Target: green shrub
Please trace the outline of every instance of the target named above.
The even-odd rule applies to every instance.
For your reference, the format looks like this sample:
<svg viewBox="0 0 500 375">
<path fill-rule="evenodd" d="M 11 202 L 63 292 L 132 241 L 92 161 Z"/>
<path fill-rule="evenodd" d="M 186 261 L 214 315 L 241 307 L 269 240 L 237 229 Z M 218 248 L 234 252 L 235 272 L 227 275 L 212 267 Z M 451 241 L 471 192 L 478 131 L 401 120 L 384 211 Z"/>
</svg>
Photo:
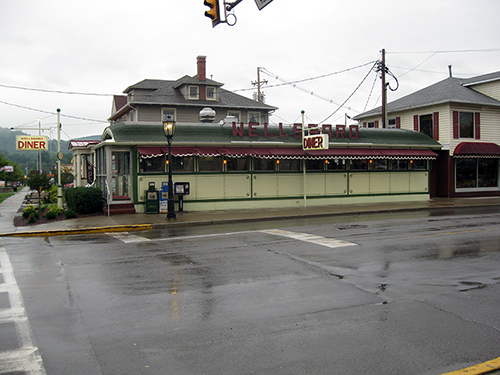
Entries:
<svg viewBox="0 0 500 375">
<path fill-rule="evenodd" d="M 28 204 L 23 210 L 22 216 L 26 219 L 27 218 L 34 212 L 35 212 L 34 206 L 32 204 Z"/>
<path fill-rule="evenodd" d="M 82 214 L 88 214 L 100 212 L 103 212 L 103 197 L 101 189 L 97 187 L 77 187 L 75 188 L 70 188 L 65 191 L 65 195 L 66 201 L 68 208 L 73 210 L 77 213 Z"/>
<path fill-rule="evenodd" d="M 48 191 L 49 195 L 48 196 L 48 203 L 56 203 L 57 201 L 57 185 L 51 185 L 50 189 Z"/>
<path fill-rule="evenodd" d="M 65 214 L 65 218 L 67 219 L 74 218 L 76 217 L 76 213 L 71 209 L 69 209 L 63 214 Z"/>
<path fill-rule="evenodd" d="M 49 206 L 49 212 L 54 212 L 56 215 L 57 216 L 61 215 L 64 211 L 64 209 L 63 208 L 58 206 L 58 205 L 54 203 Z"/>
<path fill-rule="evenodd" d="M 55 211 L 53 211 L 49 210 L 45 215 L 45 218 L 50 220 L 54 219 L 58 216 Z"/>
<path fill-rule="evenodd" d="M 38 212 L 35 211 L 31 213 L 28 217 L 28 221 L 26 222 L 31 223 L 32 223 L 39 219 L 40 216 Z"/>
</svg>

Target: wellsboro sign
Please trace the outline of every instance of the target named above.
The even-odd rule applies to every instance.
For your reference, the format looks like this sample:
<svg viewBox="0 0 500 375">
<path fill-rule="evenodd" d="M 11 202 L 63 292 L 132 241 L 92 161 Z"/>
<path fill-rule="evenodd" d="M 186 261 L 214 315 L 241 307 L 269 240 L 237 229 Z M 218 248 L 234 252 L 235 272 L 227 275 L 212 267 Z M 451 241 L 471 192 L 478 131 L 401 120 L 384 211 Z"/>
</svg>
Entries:
<svg viewBox="0 0 500 375">
<path fill-rule="evenodd" d="M 264 133 L 264 137 L 268 138 L 281 137 L 288 137 L 292 136 L 296 138 L 304 137 L 304 133 L 308 132 L 309 136 L 318 135 L 326 135 L 330 138 L 342 138 L 359 139 L 359 125 L 351 125 L 348 127 L 345 125 L 336 125 L 324 124 L 320 127 L 311 124 L 306 128 L 297 123 L 293 124 L 293 132 L 291 133 L 284 131 L 282 123 L 279 123 L 277 133 L 269 131 L 267 122 L 263 124 Z M 260 136 L 258 130 L 261 124 L 254 122 L 256 123 L 249 122 L 246 130 L 244 123 L 239 124 L 239 125 L 233 122 L 232 127 L 232 137 L 243 137 L 245 136 L 258 138 Z"/>
</svg>

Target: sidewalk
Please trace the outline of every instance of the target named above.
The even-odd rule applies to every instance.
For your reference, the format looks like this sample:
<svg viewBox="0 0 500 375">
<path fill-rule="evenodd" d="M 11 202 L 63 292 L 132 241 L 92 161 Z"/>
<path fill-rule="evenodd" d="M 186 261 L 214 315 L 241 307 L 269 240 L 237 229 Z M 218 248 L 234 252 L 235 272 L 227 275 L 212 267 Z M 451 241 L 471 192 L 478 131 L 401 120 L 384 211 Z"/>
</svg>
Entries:
<svg viewBox="0 0 500 375">
<path fill-rule="evenodd" d="M 352 204 L 308 207 L 230 210 L 183 212 L 176 212 L 177 219 L 166 220 L 166 214 L 132 214 L 108 216 L 96 216 L 58 221 L 50 223 L 21 227 L 14 227 L 13 222 L 14 216 L 21 206 L 27 191 L 26 187 L 0 204 L 0 236 L 39 236 L 86 233 L 140 230 L 160 227 L 208 225 L 240 222 L 263 221 L 340 215 L 356 213 L 368 213 L 406 211 L 415 211 L 423 209 L 468 207 L 481 206 L 498 206 L 500 211 L 500 197 L 474 198 L 458 198 L 454 199 L 438 198 L 422 202 L 383 203 L 365 204 Z"/>
</svg>

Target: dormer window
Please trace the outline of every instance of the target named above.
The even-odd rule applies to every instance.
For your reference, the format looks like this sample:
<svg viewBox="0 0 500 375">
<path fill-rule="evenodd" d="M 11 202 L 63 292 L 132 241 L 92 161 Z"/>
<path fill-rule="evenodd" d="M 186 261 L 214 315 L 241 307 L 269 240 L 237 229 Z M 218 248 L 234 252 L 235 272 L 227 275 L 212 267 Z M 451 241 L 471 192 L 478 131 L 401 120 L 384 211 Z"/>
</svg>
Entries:
<svg viewBox="0 0 500 375">
<path fill-rule="evenodd" d="M 216 100 L 216 91 L 215 87 L 207 87 L 206 90 L 206 99 L 209 100 Z"/>
<path fill-rule="evenodd" d="M 198 100 L 199 98 L 199 87 L 197 86 L 189 86 L 189 99 Z"/>
</svg>

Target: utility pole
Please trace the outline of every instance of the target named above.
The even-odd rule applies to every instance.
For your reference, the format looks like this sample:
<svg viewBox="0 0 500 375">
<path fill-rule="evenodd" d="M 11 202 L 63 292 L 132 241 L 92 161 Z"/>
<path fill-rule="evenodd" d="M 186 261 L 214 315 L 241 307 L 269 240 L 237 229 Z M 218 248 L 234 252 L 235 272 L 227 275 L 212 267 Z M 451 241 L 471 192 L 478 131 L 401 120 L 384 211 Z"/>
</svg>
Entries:
<svg viewBox="0 0 500 375">
<path fill-rule="evenodd" d="M 58 207 L 62 208 L 63 206 L 62 192 L 61 169 L 61 161 L 63 157 L 63 155 L 60 149 L 61 140 L 60 139 L 61 126 L 60 119 L 60 113 L 61 109 L 57 108 L 57 135 L 58 139 L 57 148 L 57 160 L 58 158 L 57 165 L 58 180 L 57 193 L 57 203 Z"/>
<path fill-rule="evenodd" d="M 257 67 L 257 80 L 256 82 L 252 82 L 252 85 L 257 86 L 257 101 L 259 102 L 263 102 L 261 94 L 261 87 L 263 84 L 267 84 L 268 82 L 267 80 L 261 81 L 260 78 L 260 67 Z"/>
<path fill-rule="evenodd" d="M 382 49 L 382 64 L 381 69 L 382 91 L 382 128 L 386 128 L 387 126 L 387 94 L 386 75 L 385 77 L 386 72 L 385 53 L 385 49 Z"/>
</svg>

